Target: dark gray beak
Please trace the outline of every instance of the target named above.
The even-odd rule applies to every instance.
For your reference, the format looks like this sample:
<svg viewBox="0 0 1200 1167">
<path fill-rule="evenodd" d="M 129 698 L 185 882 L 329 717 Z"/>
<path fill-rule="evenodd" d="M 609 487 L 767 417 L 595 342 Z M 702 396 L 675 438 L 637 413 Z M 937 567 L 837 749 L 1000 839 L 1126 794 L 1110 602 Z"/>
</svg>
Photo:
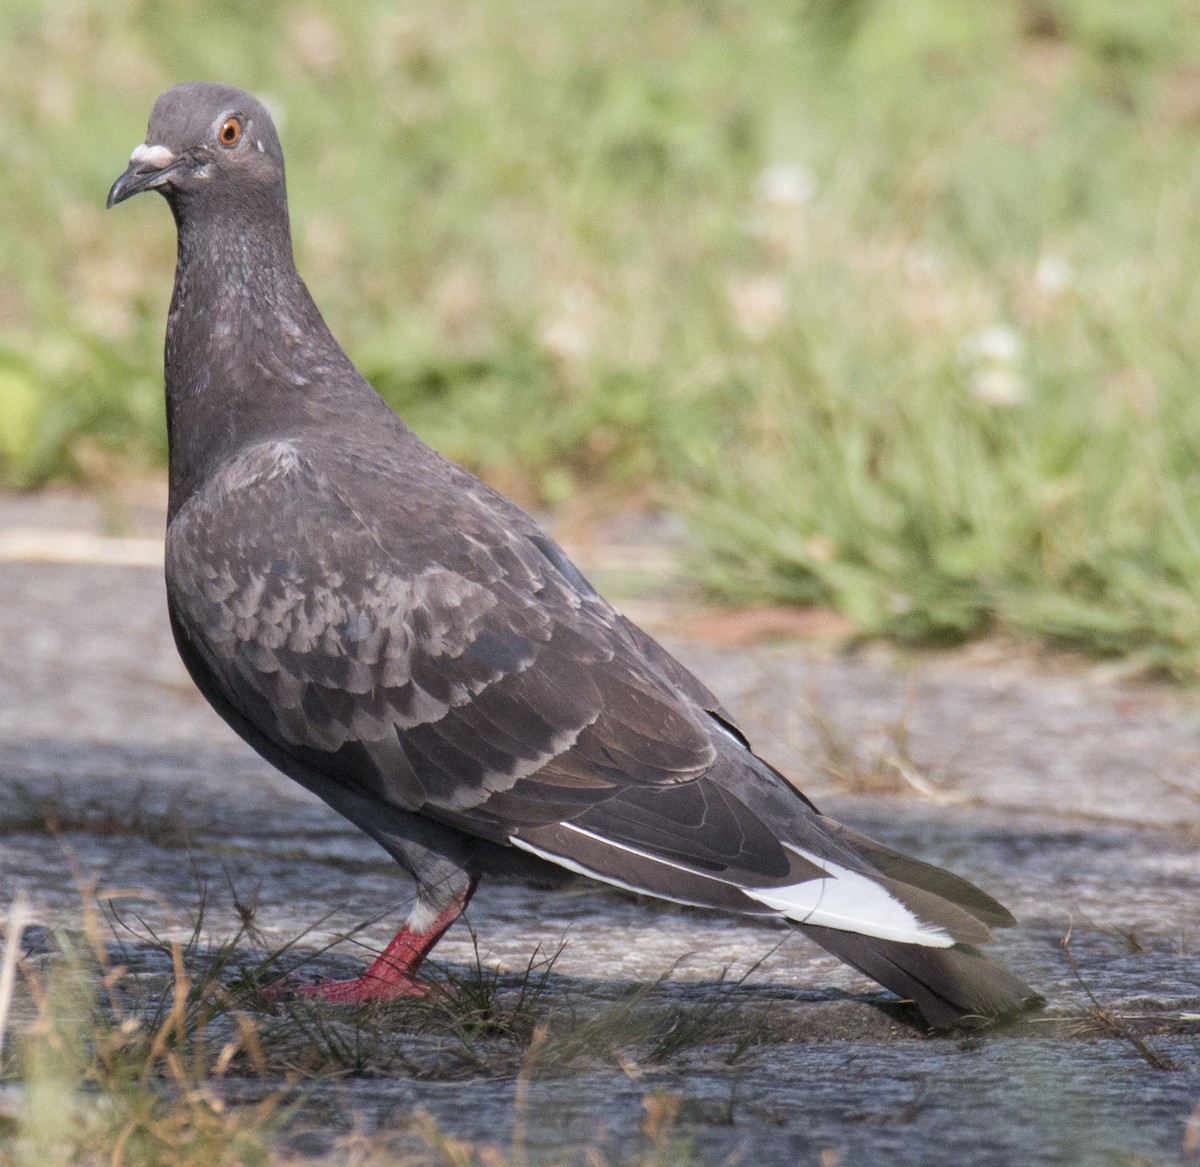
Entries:
<svg viewBox="0 0 1200 1167">
<path fill-rule="evenodd" d="M 166 146 L 152 145 L 141 145 L 134 150 L 128 167 L 112 186 L 107 198 L 106 206 L 110 208 L 116 204 L 143 191 L 157 188 L 164 184 L 170 174 L 187 161 L 187 154 L 175 155 Z"/>
</svg>

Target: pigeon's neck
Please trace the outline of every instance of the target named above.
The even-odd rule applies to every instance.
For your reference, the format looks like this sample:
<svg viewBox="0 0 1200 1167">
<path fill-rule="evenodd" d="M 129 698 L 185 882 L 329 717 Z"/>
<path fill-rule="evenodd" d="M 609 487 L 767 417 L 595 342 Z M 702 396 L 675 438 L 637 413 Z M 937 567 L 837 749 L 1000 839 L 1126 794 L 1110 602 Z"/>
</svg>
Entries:
<svg viewBox="0 0 1200 1167">
<path fill-rule="evenodd" d="M 180 213 L 177 208 L 178 245 L 176 278 L 170 318 L 202 301 L 206 309 L 232 317 L 257 303 L 261 312 L 267 305 L 261 300 L 264 295 L 274 298 L 301 283 L 295 268 L 287 217 L 210 213 Z"/>
<path fill-rule="evenodd" d="M 377 396 L 355 370 L 329 331 L 294 266 L 286 217 L 253 221 L 204 215 L 199 222 L 177 214 L 179 241 L 176 277 L 166 336 L 165 363 L 170 464 L 170 511 L 172 515 L 217 464 L 254 442 L 293 435 L 330 424 L 337 416 L 372 406 L 363 402 Z"/>
</svg>

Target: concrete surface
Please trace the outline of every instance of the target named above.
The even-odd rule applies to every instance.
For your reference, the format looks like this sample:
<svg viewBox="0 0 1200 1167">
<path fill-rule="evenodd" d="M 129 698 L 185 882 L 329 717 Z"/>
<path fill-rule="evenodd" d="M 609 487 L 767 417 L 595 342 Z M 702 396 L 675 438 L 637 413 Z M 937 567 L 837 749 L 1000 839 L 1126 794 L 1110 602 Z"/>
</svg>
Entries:
<svg viewBox="0 0 1200 1167">
<path fill-rule="evenodd" d="M 636 1044 L 619 1059 L 603 1053 L 519 1082 L 514 1060 L 473 1064 L 445 1042 L 372 1021 L 367 1028 L 395 1055 L 317 1085 L 282 1137 L 296 1162 L 337 1162 L 346 1132 L 402 1133 L 419 1105 L 456 1135 L 510 1148 L 517 1127 L 528 1162 L 569 1161 L 588 1145 L 617 1157 L 637 1149 L 646 1098 L 662 1092 L 679 1101 L 678 1132 L 701 1163 L 1121 1164 L 1186 1162 L 1200 1135 L 1200 700 L 1176 689 L 1109 682 L 1093 668 L 1040 671 L 997 650 L 902 661 L 802 642 L 730 648 L 671 636 L 660 606 L 627 605 L 722 697 L 765 751 L 834 817 L 976 880 L 1013 909 L 1020 927 L 998 935 L 992 950 L 1048 995 L 1047 1011 L 1008 1031 L 967 1037 L 927 1035 L 872 984 L 785 930 L 631 899 L 584 882 L 547 892 L 502 882 L 482 886 L 467 915 L 485 967 L 503 970 L 501 999 L 511 999 L 533 954 L 563 947 L 536 1008 L 552 1033 L 659 979 L 642 1002 L 667 1016 L 729 1006 L 735 1027 L 650 1060 Z M 126 515 L 121 544 L 102 539 L 106 511 L 89 499 L 0 499 L 0 913 L 22 887 L 35 903 L 26 945 L 32 963 L 49 959 L 52 930 L 80 924 L 80 880 L 135 896 L 117 900 L 112 943 L 136 980 L 161 987 L 166 959 L 147 935 L 189 940 L 202 907 L 202 928 L 191 957 L 201 966 L 251 908 L 255 934 L 238 949 L 240 963 L 252 966 L 266 949 L 296 940 L 288 959 L 318 972 L 349 975 L 390 937 L 409 897 L 409 886 L 375 845 L 244 748 L 196 696 L 173 652 L 155 556 L 157 511 Z M 476 958 L 471 932 L 458 925 L 436 950 L 448 975 L 463 975 Z M 232 1095 L 257 1097 L 272 1083 L 231 1078 Z M 27 1025 L 34 1006 L 19 987 L 14 1026 Z M 355 1033 L 355 1017 L 335 1014 L 329 1024 Z M 1069 930 L 1078 977 L 1059 943 Z M 276 1032 L 296 1018 L 263 1015 Z M 766 1034 L 740 1044 L 735 1028 Z"/>
</svg>

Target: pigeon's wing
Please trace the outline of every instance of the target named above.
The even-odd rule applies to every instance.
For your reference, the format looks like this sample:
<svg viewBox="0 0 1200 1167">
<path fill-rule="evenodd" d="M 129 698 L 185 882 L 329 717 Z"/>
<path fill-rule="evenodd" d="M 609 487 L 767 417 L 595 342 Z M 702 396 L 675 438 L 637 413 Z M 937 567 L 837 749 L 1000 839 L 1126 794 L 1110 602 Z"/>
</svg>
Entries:
<svg viewBox="0 0 1200 1167">
<path fill-rule="evenodd" d="M 633 786 L 661 787 L 697 780 L 716 758 L 705 704 L 716 701 L 678 665 L 673 675 L 646 653 L 643 638 L 601 599 L 532 521 L 466 474 L 439 461 L 431 474 L 415 444 L 411 466 L 391 452 L 349 451 L 326 439 L 316 451 L 300 441 L 262 443 L 229 462 L 175 515 L 168 533 L 168 592 L 177 636 L 202 686 L 282 754 L 394 805 L 440 817 L 468 814 L 499 792 L 510 792 L 525 822 L 553 822 Z M 496 814 L 484 814 L 473 828 L 507 837 Z"/>
</svg>

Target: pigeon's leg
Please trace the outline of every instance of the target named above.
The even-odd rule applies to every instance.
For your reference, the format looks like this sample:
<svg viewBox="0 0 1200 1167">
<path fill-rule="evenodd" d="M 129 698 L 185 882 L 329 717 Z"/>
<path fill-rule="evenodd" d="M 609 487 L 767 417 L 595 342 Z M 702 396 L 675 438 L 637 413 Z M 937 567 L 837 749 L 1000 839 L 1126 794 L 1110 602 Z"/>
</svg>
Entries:
<svg viewBox="0 0 1200 1167">
<path fill-rule="evenodd" d="M 355 1004 L 371 1001 L 390 1001 L 398 998 L 424 995 L 429 988 L 413 975 L 430 951 L 467 905 L 475 887 L 474 880 L 431 920 L 420 901 L 409 919 L 379 956 L 360 977 L 342 980 L 283 983 L 280 988 L 292 993 L 333 1003 Z"/>
<path fill-rule="evenodd" d="M 336 1003 L 357 1003 L 423 995 L 428 988 L 413 975 L 433 947 L 466 907 L 478 883 L 479 873 L 474 841 L 461 833 L 380 803 L 367 801 L 340 788 L 325 786 L 306 774 L 308 786 L 377 840 L 417 882 L 417 901 L 403 927 L 362 976 L 342 981 L 305 981 L 287 978 L 268 989 L 269 995 L 292 993 Z"/>
</svg>

